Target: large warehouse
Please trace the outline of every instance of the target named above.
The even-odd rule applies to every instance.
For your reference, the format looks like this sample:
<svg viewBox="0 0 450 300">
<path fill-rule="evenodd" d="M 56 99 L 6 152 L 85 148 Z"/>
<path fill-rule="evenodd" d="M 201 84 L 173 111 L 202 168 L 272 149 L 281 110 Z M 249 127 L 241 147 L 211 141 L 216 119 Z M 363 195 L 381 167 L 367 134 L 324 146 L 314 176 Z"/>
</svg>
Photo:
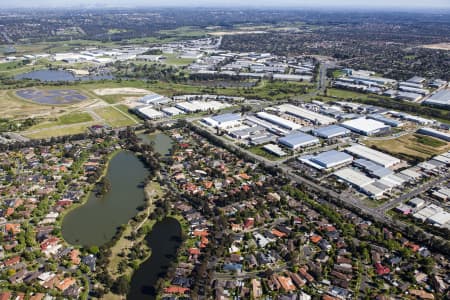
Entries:
<svg viewBox="0 0 450 300">
<path fill-rule="evenodd" d="M 450 107 L 450 89 L 444 89 L 431 96 L 431 97 L 423 101 L 423 103 L 428 105 L 435 106 L 446 107 Z"/>
<path fill-rule="evenodd" d="M 322 138 L 329 139 L 344 136 L 350 134 L 350 130 L 340 126 L 336 125 L 331 125 L 329 126 L 320 128 L 313 130 L 313 134 Z"/>
<path fill-rule="evenodd" d="M 351 168 L 345 168 L 332 173 L 337 177 L 342 180 L 353 186 L 359 190 L 373 198 L 378 198 L 384 195 L 385 189 L 380 187 L 380 185 L 373 179 L 368 177 L 364 174 Z"/>
<path fill-rule="evenodd" d="M 291 130 L 296 130 L 301 128 L 302 126 L 298 124 L 280 117 L 275 115 L 264 112 L 260 112 L 256 113 L 257 117 L 286 129 Z"/>
<path fill-rule="evenodd" d="M 143 106 L 145 107 L 140 107 L 136 109 L 137 113 L 144 117 L 144 118 L 151 119 L 157 119 L 162 118 L 166 115 L 163 112 L 155 110 L 152 106 Z"/>
<path fill-rule="evenodd" d="M 345 151 L 355 156 L 369 160 L 378 164 L 386 168 L 392 167 L 402 161 L 399 159 L 384 153 L 367 147 L 359 144 L 354 144 L 354 145 L 345 149 Z"/>
<path fill-rule="evenodd" d="M 389 130 L 390 126 L 384 124 L 384 123 L 371 119 L 367 119 L 364 117 L 343 122 L 341 125 L 342 126 L 349 129 L 354 132 L 364 135 L 369 136 L 381 133 L 385 131 Z"/>
<path fill-rule="evenodd" d="M 226 129 L 230 128 L 235 127 L 241 124 L 241 120 L 242 118 L 240 114 L 226 113 L 228 114 L 224 114 L 205 118 L 202 121 L 211 126 L 215 128 Z"/>
<path fill-rule="evenodd" d="M 200 101 L 194 100 L 196 101 L 181 102 L 176 104 L 176 107 L 188 113 L 192 113 L 201 111 L 216 110 L 220 110 L 231 106 L 228 104 L 217 101 Z"/>
<path fill-rule="evenodd" d="M 284 104 L 279 106 L 278 107 L 279 111 L 292 115 L 301 119 L 305 119 L 319 125 L 328 125 L 336 122 L 336 119 L 327 116 L 299 107 L 289 104 Z"/>
<path fill-rule="evenodd" d="M 422 128 L 417 131 L 417 132 L 421 134 L 430 136 L 444 140 L 448 142 L 450 142 L 450 134 L 443 132 L 430 128 Z"/>
<path fill-rule="evenodd" d="M 299 160 L 315 168 L 320 169 L 328 169 L 333 168 L 347 164 L 351 163 L 353 161 L 353 157 L 347 153 L 341 152 L 334 150 L 323 152 L 315 156 L 307 155 L 299 158 Z"/>
<path fill-rule="evenodd" d="M 296 132 L 279 139 L 278 142 L 283 145 L 293 150 L 296 150 L 302 147 L 305 147 L 313 145 L 319 143 L 319 139 L 313 136 L 299 132 Z"/>
</svg>

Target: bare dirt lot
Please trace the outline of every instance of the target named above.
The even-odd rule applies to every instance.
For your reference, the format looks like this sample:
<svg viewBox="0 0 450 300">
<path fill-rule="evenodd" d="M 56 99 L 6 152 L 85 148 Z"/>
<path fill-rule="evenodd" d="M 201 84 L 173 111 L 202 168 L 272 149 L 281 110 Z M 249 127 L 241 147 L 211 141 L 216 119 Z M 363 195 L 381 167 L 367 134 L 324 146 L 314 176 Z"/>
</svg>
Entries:
<svg viewBox="0 0 450 300">
<path fill-rule="evenodd" d="M 113 95 L 119 95 L 117 94 L 126 95 L 134 95 L 141 94 L 145 95 L 150 93 L 150 91 L 144 89 L 128 87 L 123 87 L 125 88 L 111 88 L 97 89 L 93 90 L 94 93 L 100 96 Z"/>
<path fill-rule="evenodd" d="M 439 43 L 437 44 L 433 44 L 425 45 L 421 46 L 424 48 L 440 50 L 446 50 L 450 51 L 450 43 Z"/>
</svg>

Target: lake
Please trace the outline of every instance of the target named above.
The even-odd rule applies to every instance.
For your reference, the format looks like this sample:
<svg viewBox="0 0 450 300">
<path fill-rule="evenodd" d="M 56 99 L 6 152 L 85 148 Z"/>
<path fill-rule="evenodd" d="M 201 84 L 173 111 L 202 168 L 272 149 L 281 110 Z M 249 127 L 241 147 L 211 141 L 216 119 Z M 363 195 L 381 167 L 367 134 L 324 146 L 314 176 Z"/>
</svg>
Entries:
<svg viewBox="0 0 450 300">
<path fill-rule="evenodd" d="M 147 242 L 152 251 L 149 259 L 142 263 L 132 276 L 130 290 L 127 299 L 134 300 L 144 299 L 149 300 L 156 299 L 156 292 L 154 287 L 158 279 L 165 276 L 168 268 L 173 260 L 176 258 L 178 248 L 181 244 L 181 237 L 182 231 L 180 223 L 175 218 L 165 218 L 154 225 L 151 232 L 146 237 Z"/>
<path fill-rule="evenodd" d="M 107 194 L 99 198 L 95 196 L 95 193 L 91 193 L 86 203 L 70 212 L 65 216 L 62 225 L 62 235 L 67 242 L 74 245 L 90 246 L 94 245 L 99 246 L 111 240 L 115 234 L 118 227 L 126 223 L 138 213 L 137 208 L 145 204 L 145 198 L 143 186 L 144 180 L 150 174 L 143 164 L 132 152 L 121 151 L 111 159 L 107 172 L 107 176 L 111 184 L 111 189 Z"/>
<path fill-rule="evenodd" d="M 144 133 L 136 135 L 142 140 L 143 143 L 149 144 L 153 144 L 154 150 L 158 153 L 163 156 L 165 156 L 169 154 L 173 144 L 173 141 L 170 136 L 167 135 L 163 133 L 147 134 Z"/>
<path fill-rule="evenodd" d="M 76 76 L 71 72 L 64 70 L 39 70 L 17 75 L 15 78 L 17 80 L 28 79 L 35 80 L 39 80 L 45 82 L 54 82 L 63 81 L 67 82 L 82 81 L 94 80 L 113 79 L 114 77 L 109 74 L 104 74 L 84 76 L 80 77 Z"/>
</svg>

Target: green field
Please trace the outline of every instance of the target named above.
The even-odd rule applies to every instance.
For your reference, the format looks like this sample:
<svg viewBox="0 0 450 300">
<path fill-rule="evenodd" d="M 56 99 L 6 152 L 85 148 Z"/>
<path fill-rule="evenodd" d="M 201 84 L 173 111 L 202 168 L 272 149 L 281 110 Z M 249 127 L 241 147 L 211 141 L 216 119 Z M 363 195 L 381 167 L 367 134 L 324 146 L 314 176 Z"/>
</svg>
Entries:
<svg viewBox="0 0 450 300">
<path fill-rule="evenodd" d="M 166 58 L 163 62 L 168 65 L 179 66 L 185 66 L 190 64 L 195 61 L 195 59 L 183 58 L 179 58 L 177 53 L 172 53 L 174 54 L 163 54 Z"/>
<path fill-rule="evenodd" d="M 28 131 L 30 131 L 58 126 L 69 125 L 73 124 L 84 123 L 93 121 L 93 119 L 89 113 L 85 112 L 73 112 L 75 113 L 71 113 L 63 115 L 57 118 L 51 119 L 49 119 L 34 126 L 29 129 Z"/>
<path fill-rule="evenodd" d="M 62 127 L 52 127 L 47 129 L 43 129 L 35 132 L 25 133 L 24 134 L 26 137 L 35 139 L 48 138 L 59 136 L 71 135 L 86 132 L 88 126 L 93 124 L 73 124 L 75 125 L 70 125 Z"/>
<path fill-rule="evenodd" d="M 99 115 L 106 123 L 112 127 L 116 128 L 117 127 L 123 127 L 137 124 L 136 120 L 134 119 L 126 113 L 125 113 L 120 110 L 113 107 L 103 107 L 95 110 L 95 113 Z"/>
<path fill-rule="evenodd" d="M 257 155 L 268 159 L 274 161 L 282 159 L 282 157 L 279 157 L 268 152 L 261 147 L 263 146 L 257 146 L 250 148 L 249 151 Z"/>
</svg>

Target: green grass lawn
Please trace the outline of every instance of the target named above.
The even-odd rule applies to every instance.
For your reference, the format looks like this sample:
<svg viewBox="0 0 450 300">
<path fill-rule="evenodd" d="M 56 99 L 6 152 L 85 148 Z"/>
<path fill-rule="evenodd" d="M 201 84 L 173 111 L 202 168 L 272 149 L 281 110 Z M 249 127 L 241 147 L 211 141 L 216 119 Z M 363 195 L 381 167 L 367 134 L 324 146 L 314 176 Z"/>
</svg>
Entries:
<svg viewBox="0 0 450 300">
<path fill-rule="evenodd" d="M 84 123 L 93 121 L 93 119 L 89 113 L 85 112 L 74 112 L 72 113 L 66 114 L 54 119 L 47 119 L 47 120 L 36 125 L 28 129 L 28 131 L 32 131 L 36 130 L 45 129 L 58 126 L 69 125 L 81 123 Z"/>
<path fill-rule="evenodd" d="M 416 138 L 417 142 L 428 146 L 435 147 L 441 147 L 447 145 L 447 143 L 445 142 L 432 137 L 416 134 L 413 136 Z"/>
<path fill-rule="evenodd" d="M 127 115 L 123 113 L 119 110 L 114 108 L 115 107 L 102 107 L 104 108 L 99 108 L 94 111 L 100 116 L 100 117 L 104 119 L 106 123 L 112 127 L 116 128 L 117 127 L 123 127 L 127 126 L 134 125 L 137 123 L 134 118 L 133 120 Z"/>
<path fill-rule="evenodd" d="M 40 130 L 32 133 L 24 133 L 24 136 L 31 138 L 39 139 L 44 138 L 49 138 L 59 136 L 71 135 L 86 132 L 87 128 L 87 127 L 92 124 L 84 124 L 76 125 L 78 124 L 75 124 L 64 127 L 52 127 L 45 129 Z"/>
<path fill-rule="evenodd" d="M 129 112 L 129 107 L 125 106 L 127 105 L 120 104 L 119 105 L 115 105 L 115 108 L 119 109 L 121 111 L 126 114 L 131 118 L 135 120 L 137 123 L 142 122 L 137 116 Z"/>
<path fill-rule="evenodd" d="M 279 157 L 268 152 L 261 147 L 263 146 L 257 146 L 250 148 L 249 151 L 257 155 L 268 159 L 274 161 L 282 159 L 282 157 Z"/>
<path fill-rule="evenodd" d="M 167 54 L 166 53 L 162 55 L 166 57 L 166 59 L 162 62 L 168 65 L 179 66 L 183 66 L 188 65 L 195 61 L 195 59 L 185 58 L 180 58 L 178 57 L 179 53 Z"/>
</svg>

